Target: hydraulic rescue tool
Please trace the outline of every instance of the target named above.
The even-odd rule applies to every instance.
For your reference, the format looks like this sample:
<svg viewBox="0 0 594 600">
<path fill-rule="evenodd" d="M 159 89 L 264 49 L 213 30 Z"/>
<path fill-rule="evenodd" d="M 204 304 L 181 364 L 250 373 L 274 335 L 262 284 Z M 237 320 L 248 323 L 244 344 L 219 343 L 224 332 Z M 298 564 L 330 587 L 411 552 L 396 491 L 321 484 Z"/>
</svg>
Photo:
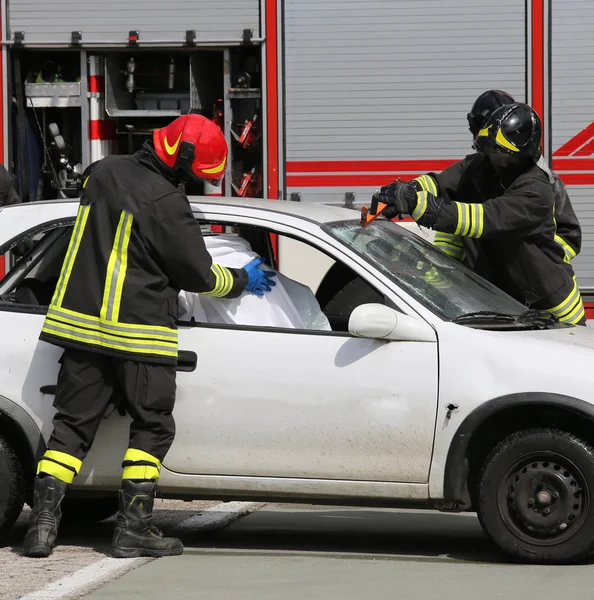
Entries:
<svg viewBox="0 0 594 600">
<path fill-rule="evenodd" d="M 384 210 L 388 207 L 388 205 L 379 201 L 379 190 L 372 197 L 372 199 L 370 207 L 363 206 L 361 210 L 361 217 L 360 224 L 363 228 L 367 226 L 382 214 Z M 398 177 L 395 181 L 400 182 L 402 178 Z M 403 219 L 401 215 L 398 215 L 399 219 Z M 405 192 L 399 190 L 399 194 Z"/>
</svg>

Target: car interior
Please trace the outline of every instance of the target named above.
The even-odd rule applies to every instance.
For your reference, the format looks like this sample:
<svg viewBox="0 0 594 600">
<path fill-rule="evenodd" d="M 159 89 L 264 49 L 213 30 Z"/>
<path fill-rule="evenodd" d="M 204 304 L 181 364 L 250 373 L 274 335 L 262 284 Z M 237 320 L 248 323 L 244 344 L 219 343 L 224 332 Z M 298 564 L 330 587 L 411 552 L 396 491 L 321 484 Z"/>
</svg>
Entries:
<svg viewBox="0 0 594 600">
<path fill-rule="evenodd" d="M 10 267 L 7 274 L 0 283 L 0 302 L 25 307 L 47 307 L 51 302 L 71 236 L 72 224 L 29 235 L 12 245 Z M 315 295 L 322 311 L 328 319 L 333 332 L 347 332 L 349 316 L 356 306 L 366 303 L 385 303 L 385 298 L 347 266 L 339 262 L 335 262 L 322 279 Z M 278 269 L 272 241 L 273 232 L 260 227 L 201 222 L 204 235 L 218 235 L 211 230 L 235 234 L 247 240 L 251 246 L 252 250 L 264 258 L 266 263 L 274 269 Z"/>
</svg>

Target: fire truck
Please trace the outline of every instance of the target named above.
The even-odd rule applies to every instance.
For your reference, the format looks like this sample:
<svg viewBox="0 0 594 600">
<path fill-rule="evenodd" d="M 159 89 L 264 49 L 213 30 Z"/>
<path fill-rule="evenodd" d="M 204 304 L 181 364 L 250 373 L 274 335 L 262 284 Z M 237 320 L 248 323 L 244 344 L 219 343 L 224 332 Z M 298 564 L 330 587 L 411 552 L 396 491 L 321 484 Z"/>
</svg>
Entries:
<svg viewBox="0 0 594 600">
<path fill-rule="evenodd" d="M 500 88 L 535 107 L 544 124 L 543 154 L 566 184 L 583 229 L 583 250 L 573 262 L 585 300 L 594 300 L 594 214 L 591 198 L 594 187 L 594 56 L 594 4 L 589 0 L 242 0 L 55 0 L 1 0 L 2 74 L 0 160 L 16 178 L 21 197 L 31 201 L 76 194 L 76 179 L 88 164 L 108 154 L 134 152 L 159 127 L 179 115 L 194 112 L 213 118 L 223 129 L 231 152 L 222 189 L 196 188 L 187 192 L 361 206 L 381 184 L 444 168 L 473 151 L 465 117 L 476 97 L 485 89 Z"/>
</svg>

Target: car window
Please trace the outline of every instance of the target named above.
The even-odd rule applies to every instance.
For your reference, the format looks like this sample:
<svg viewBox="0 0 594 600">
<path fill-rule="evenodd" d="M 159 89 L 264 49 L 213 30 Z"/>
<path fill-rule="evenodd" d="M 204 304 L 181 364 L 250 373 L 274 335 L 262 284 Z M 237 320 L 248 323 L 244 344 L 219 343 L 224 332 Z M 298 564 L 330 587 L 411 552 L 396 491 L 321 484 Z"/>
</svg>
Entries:
<svg viewBox="0 0 594 600">
<path fill-rule="evenodd" d="M 260 299 L 248 292 L 238 299 L 220 299 L 181 291 L 179 298 L 179 323 L 193 322 L 229 326 L 248 326 L 252 328 L 279 328 L 300 331 L 306 330 L 318 333 L 348 333 L 348 319 L 354 308 L 364 303 L 385 303 L 385 297 L 373 288 L 352 270 L 308 243 L 287 235 L 275 234 L 277 238 L 279 263 L 277 284 L 271 293 Z M 205 236 L 205 243 L 215 262 L 230 267 L 241 267 L 254 255 L 265 256 L 267 265 L 273 266 L 275 261 L 268 251 L 272 232 L 264 227 L 235 225 L 230 228 L 228 224 L 221 234 Z M 237 246 L 237 255 L 230 251 Z M 219 231 L 215 223 L 213 230 Z"/>
<path fill-rule="evenodd" d="M 53 296 L 70 238 L 72 225 L 62 225 L 57 227 L 53 226 L 45 230 L 39 230 L 29 233 L 14 241 L 10 252 L 11 256 L 11 267 L 0 283 L 0 300 L 5 303 L 39 306 L 48 306 Z"/>
<path fill-rule="evenodd" d="M 478 311 L 498 312 L 518 316 L 526 311 L 526 307 L 431 244 L 396 224 L 386 220 L 376 220 L 366 227 L 361 227 L 358 221 L 343 221 L 324 226 L 324 230 L 364 258 L 422 304 L 445 320 L 453 320 L 462 315 Z"/>
</svg>

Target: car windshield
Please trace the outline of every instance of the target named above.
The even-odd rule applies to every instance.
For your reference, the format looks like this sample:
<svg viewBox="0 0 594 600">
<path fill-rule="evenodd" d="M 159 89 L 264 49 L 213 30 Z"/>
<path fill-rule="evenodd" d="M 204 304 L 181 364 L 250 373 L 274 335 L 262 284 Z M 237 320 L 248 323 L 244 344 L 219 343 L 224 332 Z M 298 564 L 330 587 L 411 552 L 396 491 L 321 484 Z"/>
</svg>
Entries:
<svg viewBox="0 0 594 600">
<path fill-rule="evenodd" d="M 396 224 L 386 220 L 377 220 L 362 228 L 358 221 L 346 221 L 324 225 L 324 230 L 371 263 L 414 298 L 443 319 L 451 321 L 465 315 L 477 313 L 495 313 L 518 316 L 526 312 L 528 308 L 431 244 Z"/>
</svg>

